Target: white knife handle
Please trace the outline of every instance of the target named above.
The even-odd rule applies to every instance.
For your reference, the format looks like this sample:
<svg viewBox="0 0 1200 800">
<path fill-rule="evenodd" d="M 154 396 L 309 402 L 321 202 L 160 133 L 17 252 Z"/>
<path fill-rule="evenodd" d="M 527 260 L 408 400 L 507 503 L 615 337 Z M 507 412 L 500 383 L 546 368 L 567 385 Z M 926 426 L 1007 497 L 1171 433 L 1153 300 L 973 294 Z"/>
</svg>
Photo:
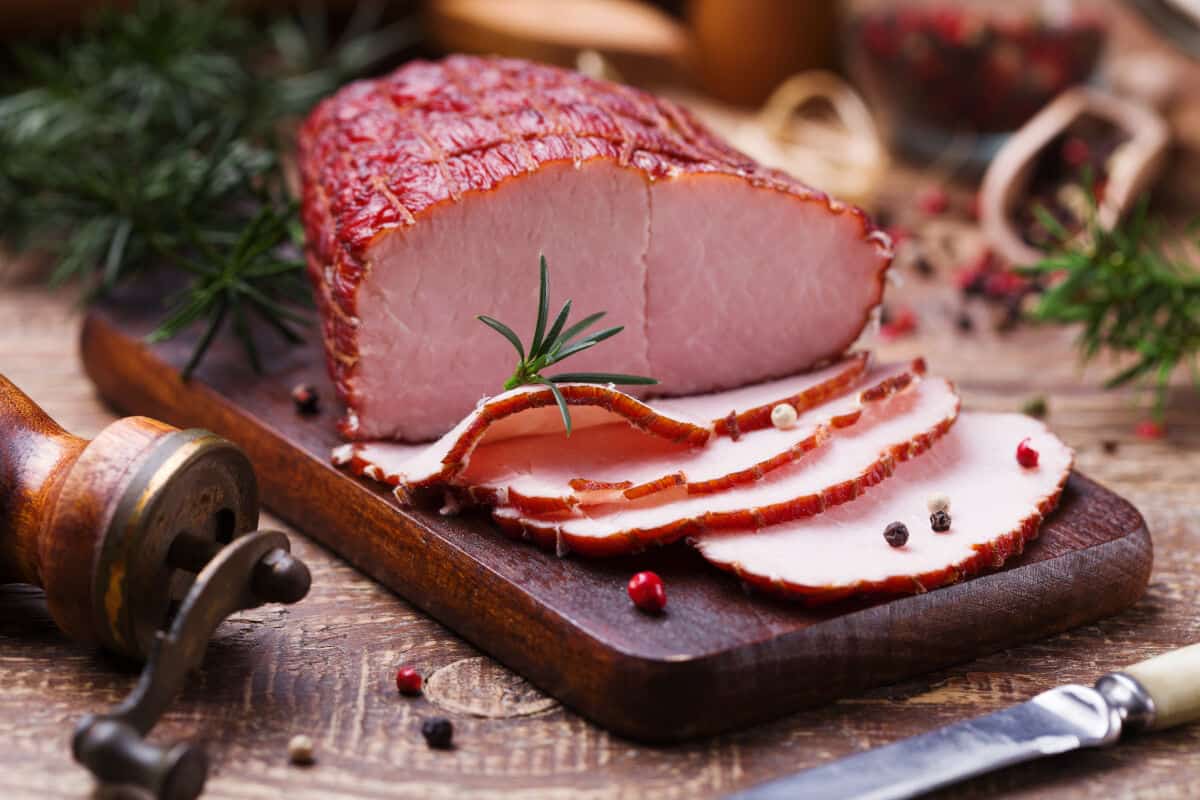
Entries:
<svg viewBox="0 0 1200 800">
<path fill-rule="evenodd" d="M 1154 707 L 1154 718 L 1148 730 L 1160 730 L 1200 719 L 1200 644 L 1193 644 L 1127 667 L 1124 672 L 1138 681 L 1151 697 Z"/>
</svg>

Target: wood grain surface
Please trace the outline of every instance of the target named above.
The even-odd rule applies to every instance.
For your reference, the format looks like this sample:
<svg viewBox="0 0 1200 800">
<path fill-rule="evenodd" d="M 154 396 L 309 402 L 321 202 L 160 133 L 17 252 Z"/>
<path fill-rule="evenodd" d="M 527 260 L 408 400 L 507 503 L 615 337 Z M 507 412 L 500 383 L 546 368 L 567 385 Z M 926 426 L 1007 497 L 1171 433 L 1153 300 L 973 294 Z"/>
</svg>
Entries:
<svg viewBox="0 0 1200 800">
<path fill-rule="evenodd" d="M 158 742 L 196 736 L 206 739 L 216 767 L 206 796 L 214 798 L 489 798 L 578 799 L 715 797 L 753 783 L 1023 700 L 1064 681 L 1089 683 L 1101 673 L 1200 640 L 1200 400 L 1181 375 L 1168 412 L 1168 437 L 1142 440 L 1132 430 L 1145 415 L 1134 394 L 1099 390 L 1115 363 L 1078 369 L 1067 330 L 1023 328 L 1004 334 L 993 330 L 998 312 L 973 303 L 971 333 L 957 329 L 961 303 L 948 274 L 970 248 L 970 225 L 952 218 L 922 223 L 921 242 L 942 275 L 926 280 L 902 257 L 897 271 L 904 285 L 888 290 L 891 305 L 912 304 L 920 318 L 917 334 L 880 347 L 887 359 L 926 354 L 933 370 L 957 380 L 968 408 L 1012 411 L 1037 394 L 1049 400 L 1049 424 L 1077 450 L 1079 469 L 1132 501 L 1144 515 L 1155 541 L 1155 564 L 1148 592 L 1133 608 L 1108 620 L 736 733 L 669 747 L 645 747 L 606 733 L 553 701 L 389 592 L 302 536 L 293 536 L 296 552 L 314 569 L 314 592 L 296 607 L 271 606 L 234 616 L 222 627 L 202 669 L 154 732 Z M 92 796 L 92 779 L 69 759 L 69 734 L 79 715 L 113 705 L 131 689 L 136 673 L 108 656 L 68 641 L 52 624 L 39 591 L 5 586 L 0 596 L 0 798 L 78 798 Z M 1001 771 L 937 794 L 937 798 L 1180 799 L 1200 797 L 1200 725 Z M 71 292 L 49 293 L 24 267 L 0 262 L 0 368 L 71 432 L 90 438 L 113 419 L 82 372 L 75 347 L 81 319 Z M 457 748 L 445 752 L 428 750 L 418 732 L 421 719 L 438 713 L 454 720 Z M 391 678 L 400 663 L 415 665 L 430 678 L 426 697 L 398 697 Z M 317 764 L 309 769 L 288 766 L 285 743 L 296 732 L 315 739 Z M 891 206 L 909 207 L 912 191 L 930 177 L 900 174 L 896 176 Z M 1194 199 L 1194 182 L 1178 180 L 1181 199 Z M 821 682 L 818 674 L 796 676 L 796 681 Z"/>
<path fill-rule="evenodd" d="M 564 703 L 607 729 L 640 741 L 663 743 L 733 730 L 1099 619 L 1123 610 L 1143 595 L 1152 558 L 1149 536 L 1137 511 L 1113 493 L 1077 474 L 1068 482 L 1059 508 L 1042 526 L 1041 536 L 996 574 L 924 594 L 875 604 L 849 602 L 808 609 L 747 593 L 682 544 L 616 560 L 563 557 L 506 538 L 480 514 L 443 517 L 433 510 L 403 509 L 384 486 L 354 478 L 329 464 L 329 453 L 339 444 L 332 402 L 318 415 L 296 413 L 289 388 L 303 381 L 328 399 L 333 393 L 315 335 L 303 347 L 262 342 L 265 370 L 256 375 L 236 347 L 216 346 L 187 385 L 178 378 L 194 343 L 191 335 L 150 347 L 144 340 L 155 324 L 150 309 L 159 293 L 146 287 L 117 294 L 88 314 L 80 336 L 85 370 L 102 396 L 123 412 L 148 415 L 182 426 L 209 429 L 242 445 L 257 468 L 263 502 L 277 514 Z M 623 591 L 630 574 L 649 568 L 661 575 L 672 599 L 665 615 L 647 616 L 633 608 Z M 794 679 L 822 673 L 821 682 Z"/>
<path fill-rule="evenodd" d="M 598 729 L 553 702 L 390 593 L 302 537 L 295 537 L 298 552 L 314 569 L 314 593 L 296 608 L 269 607 L 238 615 L 223 627 L 201 671 L 154 734 L 161 741 L 198 735 L 207 739 L 216 765 L 208 796 L 230 798 L 295 797 L 458 797 L 548 798 L 711 797 L 770 777 L 1018 701 L 1063 681 L 1089 682 L 1105 671 L 1200 639 L 1200 402 L 1182 386 L 1172 400 L 1169 438 L 1145 442 L 1131 433 L 1142 413 L 1129 394 L 1100 392 L 1096 387 L 1110 365 L 1078 371 L 1064 331 L 1021 329 L 1003 336 L 988 329 L 986 308 L 972 308 L 982 322 L 971 335 L 956 333 L 954 294 L 902 267 L 906 281 L 895 301 L 913 303 L 921 313 L 920 332 L 883 348 L 889 358 L 926 352 L 934 369 L 956 378 L 972 408 L 1013 409 L 1039 391 L 1049 398 L 1050 424 L 1077 449 L 1080 468 L 1130 498 L 1144 514 L 1156 540 L 1156 563 L 1148 594 L 1134 608 L 1112 619 L 746 731 L 668 748 L 639 746 Z M 0 797 L 88 797 L 91 779 L 69 759 L 70 728 L 81 714 L 116 703 L 131 686 L 135 674 L 106 656 L 68 641 L 53 627 L 39 592 L 8 586 L 0 594 Z M 946 792 L 944 797 L 1185 798 L 1200 796 L 1200 728 L 1192 727 L 998 773 Z M 68 429 L 89 438 L 113 419 L 81 372 L 75 342 L 80 320 L 72 297 L 11 276 L 0 292 L 0 368 Z M 421 718 L 444 713 L 455 722 L 458 747 L 449 753 L 427 750 L 417 731 Z M 399 663 L 411 663 L 431 677 L 426 698 L 397 697 L 390 680 Z M 318 764 L 306 771 L 286 764 L 286 740 L 301 731 L 317 741 Z"/>
</svg>

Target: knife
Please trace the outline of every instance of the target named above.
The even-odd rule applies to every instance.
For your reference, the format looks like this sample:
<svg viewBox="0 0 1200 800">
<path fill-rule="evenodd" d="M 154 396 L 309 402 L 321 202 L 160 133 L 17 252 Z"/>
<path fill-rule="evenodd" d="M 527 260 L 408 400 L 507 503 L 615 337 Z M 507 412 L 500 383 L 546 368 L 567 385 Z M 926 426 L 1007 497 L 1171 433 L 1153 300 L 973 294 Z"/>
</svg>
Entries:
<svg viewBox="0 0 1200 800">
<path fill-rule="evenodd" d="M 994 713 L 958 723 L 760 785 L 731 796 L 726 800 L 900 800 L 916 797 L 946 785 L 1010 765 L 1086 747 L 1101 747 L 1113 744 L 1125 733 L 1156 731 L 1200 719 L 1200 644 L 1194 644 L 1100 677 L 1093 688 L 1071 684 L 1049 690 L 1024 703 Z"/>
</svg>

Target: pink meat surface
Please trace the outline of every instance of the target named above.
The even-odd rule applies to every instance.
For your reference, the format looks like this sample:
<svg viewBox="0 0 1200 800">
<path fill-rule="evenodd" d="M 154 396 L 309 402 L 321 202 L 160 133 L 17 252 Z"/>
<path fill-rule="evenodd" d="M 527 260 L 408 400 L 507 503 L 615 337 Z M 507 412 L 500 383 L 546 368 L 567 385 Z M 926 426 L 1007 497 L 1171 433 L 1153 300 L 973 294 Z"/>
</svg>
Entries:
<svg viewBox="0 0 1200 800">
<path fill-rule="evenodd" d="M 550 389 L 543 386 L 523 386 L 479 402 L 473 411 L 435 443 L 425 446 L 390 443 L 349 443 L 336 448 L 332 455 L 333 462 L 357 474 L 411 491 L 448 485 L 466 468 L 477 448 L 491 444 L 499 445 L 526 437 L 537 437 L 564 430 L 561 414 Z M 636 429 L 651 437 L 685 449 L 703 445 L 712 435 L 710 426 L 704 422 L 669 414 L 661 414 L 640 401 L 612 387 L 584 384 L 559 384 L 559 390 L 570 407 L 573 427 L 578 437 L 592 428 L 619 422 L 622 428 Z"/>
<path fill-rule="evenodd" d="M 587 555 L 612 555 L 637 551 L 651 544 L 661 544 L 715 529 L 752 529 L 820 513 L 833 506 L 852 500 L 891 475 L 898 463 L 921 454 L 954 425 L 960 402 L 952 386 L 941 378 L 925 378 L 910 390 L 870 406 L 857 425 L 835 433 L 826 443 L 797 461 L 773 471 L 760 481 L 712 494 L 690 495 L 664 500 L 657 496 L 632 502 L 574 509 L 573 515 L 560 518 L 534 517 L 510 506 L 496 508 L 492 517 L 511 535 L 527 537 L 562 552 L 568 549 Z"/>
<path fill-rule="evenodd" d="M 842 354 L 858 335 L 881 296 L 892 245 L 859 211 L 754 163 L 716 138 L 679 106 L 638 90 L 523 61 L 455 56 L 436 63 L 412 62 L 384 78 L 352 84 L 316 107 L 301 131 L 299 149 L 309 270 L 316 292 L 330 371 L 347 410 L 341 429 L 349 439 L 431 440 L 444 433 L 509 376 L 515 359 L 508 343 L 473 318 L 484 312 L 525 333 L 533 328 L 537 291 L 537 256 L 548 256 L 555 300 L 572 299 L 578 312 L 608 311 L 607 323 L 627 328 L 617 340 L 571 359 L 571 370 L 632 372 L 660 378 L 656 393 L 678 395 L 730 388 L 793 373 Z"/>
<path fill-rule="evenodd" d="M 881 403 L 895 393 L 911 387 L 922 375 L 915 365 L 883 365 L 866 373 L 863 391 L 849 393 L 800 413 L 795 425 L 784 430 L 768 426 L 737 437 L 715 436 L 702 446 L 687 446 L 645 433 L 624 423 L 593 427 L 568 438 L 559 433 L 523 437 L 477 448 L 467 468 L 455 479 L 473 502 L 510 505 L 527 514 L 565 513 L 576 507 L 624 503 L 654 496 L 673 497 L 714 493 L 762 479 L 766 474 L 794 462 L 826 442 L 835 429 L 845 429 L 859 421 L 868 403 Z"/>
<path fill-rule="evenodd" d="M 482 401 L 468 416 L 432 445 L 424 446 L 384 441 L 346 444 L 335 449 L 333 461 L 360 475 L 397 486 L 402 497 L 420 489 L 445 484 L 500 490 L 502 486 L 484 476 L 516 465 L 529 454 L 528 472 L 554 462 L 546 457 L 552 455 L 561 463 L 576 463 L 586 473 L 589 459 L 615 459 L 622 462 L 643 453 L 682 457 L 709 438 L 708 428 L 734 435 L 770 426 L 770 411 L 778 403 L 789 403 L 802 412 L 848 391 L 862 380 L 870 357 L 865 353 L 856 353 L 825 368 L 784 379 L 734 391 L 654 402 L 654 409 L 610 387 L 581 387 L 565 391 L 568 401 L 578 409 L 572 413 L 575 434 L 569 439 L 547 389 L 527 386 Z M 476 469 L 471 479 L 462 476 L 479 452 L 493 466 L 487 471 Z M 633 448 L 625 452 L 607 439 L 610 435 L 621 437 L 620 444 Z M 923 374 L 924 362 L 914 362 L 910 371 Z M 523 443 L 527 440 L 537 443 L 532 449 Z M 591 429 L 604 425 L 602 433 Z"/>
<path fill-rule="evenodd" d="M 988 568 L 998 567 L 1010 556 L 1021 552 L 1026 541 L 1036 537 L 1043 517 L 1055 507 L 1073 463 L 1073 452 L 1039 422 L 1023 415 L 968 413 L 961 416 L 950 433 L 924 456 L 899 466 L 892 479 L 858 500 L 816 516 L 749 532 L 705 532 L 694 541 L 706 559 L 770 593 L 827 602 L 854 595 L 895 595 L 921 592 L 961 580 Z M 950 498 L 951 528 L 942 534 L 931 530 L 927 498 L 937 492 Z M 1015 452 L 1019 442 L 1028 437 L 1040 456 L 1038 467 L 1025 469 L 1016 462 Z M 910 534 L 906 545 L 897 549 L 887 545 L 882 532 L 891 522 L 904 522 Z"/>
</svg>

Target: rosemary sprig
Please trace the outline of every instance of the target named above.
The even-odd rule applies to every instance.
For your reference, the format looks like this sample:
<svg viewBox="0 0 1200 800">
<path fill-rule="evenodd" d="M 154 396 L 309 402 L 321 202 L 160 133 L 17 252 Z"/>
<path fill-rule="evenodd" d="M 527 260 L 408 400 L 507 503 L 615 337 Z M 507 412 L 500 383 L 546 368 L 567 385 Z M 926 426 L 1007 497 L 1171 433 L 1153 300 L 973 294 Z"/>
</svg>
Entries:
<svg viewBox="0 0 1200 800">
<path fill-rule="evenodd" d="M 519 360 L 513 375 L 503 384 L 506 391 L 523 385 L 538 384 L 547 386 L 553 394 L 563 420 L 567 436 L 571 435 L 572 423 L 568 404 L 557 384 L 576 383 L 633 385 L 654 385 L 658 380 L 648 377 L 616 373 L 564 373 L 548 376 L 541 374 L 545 369 L 616 335 L 623 330 L 623 326 L 614 326 L 578 339 L 585 331 L 606 315 L 597 311 L 567 329 L 572 303 L 567 300 L 547 331 L 547 325 L 549 316 L 549 277 L 547 261 L 543 254 L 540 258 L 540 285 L 538 310 L 534 333 L 527 353 L 518 335 L 507 325 L 489 316 L 480 315 L 476 318 L 506 338 L 518 352 Z"/>
<path fill-rule="evenodd" d="M 234 12 L 225 1 L 141 0 L 131 12 L 103 11 L 80 32 L 41 50 L 16 44 L 6 56 L 16 69 L 2 71 L 0 91 L 0 235 L 15 249 L 35 248 L 53 257 L 52 285 L 76 281 L 89 301 L 155 267 L 174 267 L 191 281 L 170 303 L 174 309 L 150 338 L 167 339 L 194 324 L 208 323 L 184 374 L 190 374 L 222 325 L 231 324 L 253 364 L 258 362 L 248 322 L 251 316 L 261 317 L 281 332 L 290 331 L 299 309 L 310 303 L 291 231 L 296 209 L 289 199 L 282 162 L 283 124 L 349 78 L 413 41 L 415 28 L 408 22 L 375 29 L 384 3 L 365 0 L 339 40 L 329 45 L 324 12 L 309 5 L 307 14 L 254 21 Z"/>
<path fill-rule="evenodd" d="M 1032 313 L 1037 320 L 1082 325 L 1077 344 L 1084 362 L 1092 359 L 1103 350 L 1138 357 L 1132 365 L 1112 376 L 1105 384 L 1109 388 L 1140 380 L 1152 382 L 1155 390 L 1154 414 L 1160 421 L 1164 413 L 1170 377 L 1180 363 L 1190 363 L 1195 382 L 1200 388 L 1200 270 L 1181 253 L 1172 253 L 1166 245 L 1159 224 L 1150 218 L 1145 201 L 1125 220 L 1107 231 L 1099 222 L 1094 200 L 1083 233 L 1072 234 L 1042 209 L 1038 216 L 1058 241 L 1058 250 L 1024 271 L 1047 277 L 1049 286 Z M 1200 235 L 1193 229 L 1193 244 L 1200 249 Z"/>
</svg>

